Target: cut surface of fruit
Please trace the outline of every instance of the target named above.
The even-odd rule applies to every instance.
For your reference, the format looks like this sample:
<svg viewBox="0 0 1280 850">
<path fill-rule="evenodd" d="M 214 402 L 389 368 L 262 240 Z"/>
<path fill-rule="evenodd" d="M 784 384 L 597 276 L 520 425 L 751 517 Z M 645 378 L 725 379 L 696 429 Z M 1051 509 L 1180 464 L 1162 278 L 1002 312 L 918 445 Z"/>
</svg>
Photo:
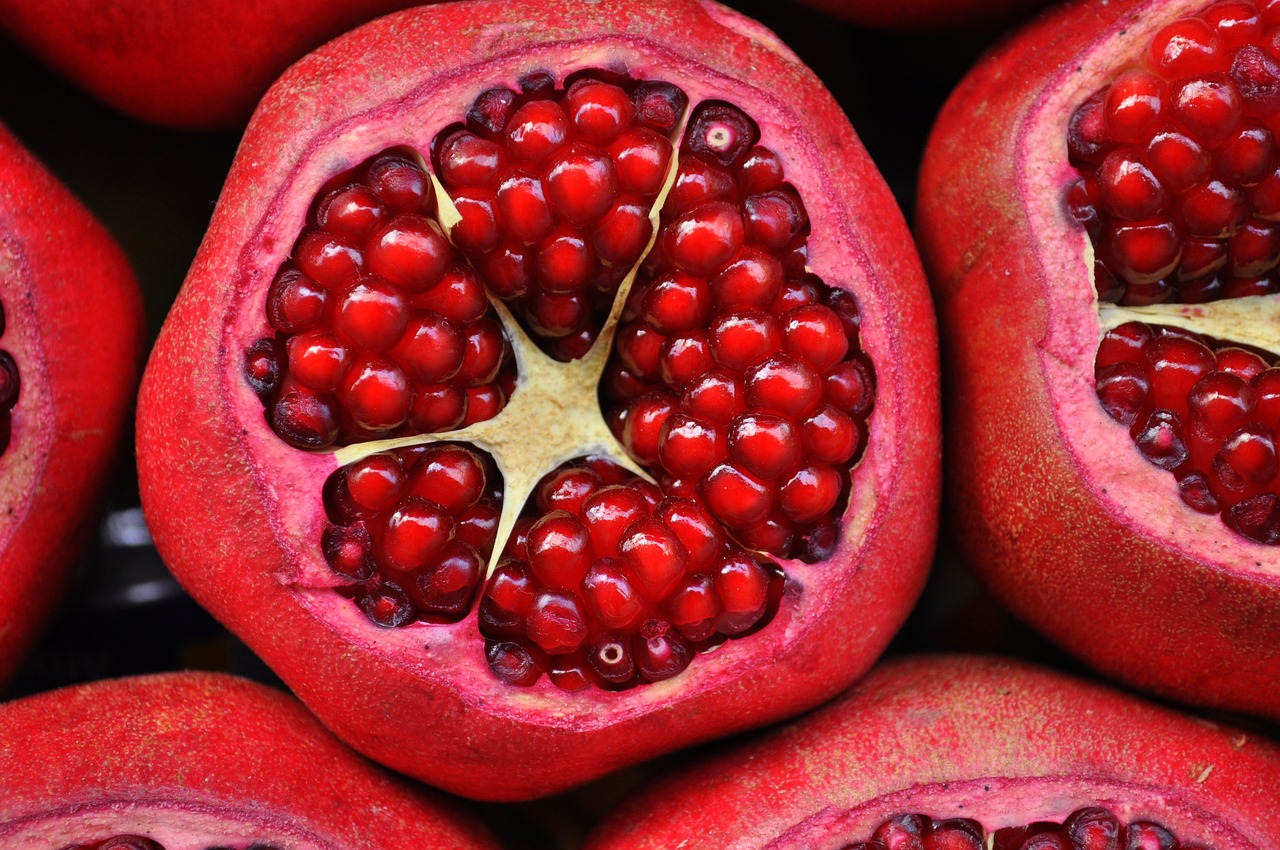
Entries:
<svg viewBox="0 0 1280 850">
<path fill-rule="evenodd" d="M 253 682 L 221 674 L 181 673 L 101 681 L 16 700 L 0 707 L 0 725 L 6 745 L 0 755 L 6 790 L 0 805 L 0 839 L 6 846 L 48 850 L 313 850 L 385 847 L 388 834 L 413 846 L 441 850 L 477 850 L 498 846 L 479 824 L 453 810 L 445 799 L 383 771 L 348 750 L 293 698 Z"/>
<path fill-rule="evenodd" d="M 957 385 L 949 426 L 968 451 L 952 459 L 957 534 L 969 562 L 1013 609 L 1066 648 L 1113 676 L 1182 700 L 1280 716 L 1280 487 L 1273 458 L 1280 429 L 1271 390 L 1280 351 L 1280 307 L 1267 178 L 1280 164 L 1274 143 L 1278 104 L 1267 96 L 1278 19 L 1275 4 L 1227 0 L 1217 3 L 1095 3 L 1050 15 L 986 57 L 945 108 L 931 138 L 921 182 L 919 232 L 950 341 L 949 373 Z M 978 102 L 997 110 L 974 121 Z M 1009 355 L 997 368 L 991 351 Z"/>
<path fill-rule="evenodd" d="M 678 1 L 642 10 L 611 4 L 574 6 L 583 31 L 573 37 L 524 29 L 546 10 L 480 2 L 418 10 L 362 30 L 296 67 L 255 119 L 207 240 L 153 354 L 138 420 L 143 502 L 162 555 L 193 594 L 248 641 L 349 742 L 400 770 L 476 797 L 534 797 L 652 754 L 809 706 L 859 674 L 884 646 L 914 598 L 931 553 L 936 515 L 932 329 L 908 235 L 888 194 L 829 95 L 770 33 L 720 8 Z M 768 79 L 796 87 L 806 108 L 781 103 L 758 81 L 738 77 L 745 50 Z M 376 84 L 335 71 L 352 54 L 402 71 Z M 224 496 L 196 507 L 178 483 L 193 475 Z M 489 41 L 513 21 L 530 50 L 516 55 Z M 213 557 L 188 545 L 196 526 L 225 538 Z M 217 408 L 184 450 L 191 409 Z M 654 15 L 684 22 L 676 38 L 653 36 Z M 435 48 L 407 55 L 402 31 L 423 35 Z M 281 654 L 279 628 L 309 649 Z M 299 85 L 317 96 L 304 111 L 290 98 Z M 454 33 L 465 14 L 485 25 Z M 356 705 L 378 703 L 375 725 Z M 252 176 L 262 156 L 273 177 Z"/>
<path fill-rule="evenodd" d="M 97 521 L 111 473 L 117 463 L 139 373 L 145 332 L 140 292 L 124 254 L 101 225 L 4 127 L 0 127 L 0 189 L 6 200 L 0 212 L 0 686 L 12 675 L 52 614 L 73 567 Z"/>
<path fill-rule="evenodd" d="M 689 848 L 880 850 L 1257 850 L 1275 846 L 1280 834 L 1280 747 L 1249 733 L 1201 721 L 1094 684 L 1019 662 L 964 656 L 931 656 L 894 660 L 873 671 L 845 695 L 805 718 L 717 753 L 714 757 L 659 774 L 610 815 L 586 842 L 587 850 L 643 850 L 682 845 Z"/>
</svg>

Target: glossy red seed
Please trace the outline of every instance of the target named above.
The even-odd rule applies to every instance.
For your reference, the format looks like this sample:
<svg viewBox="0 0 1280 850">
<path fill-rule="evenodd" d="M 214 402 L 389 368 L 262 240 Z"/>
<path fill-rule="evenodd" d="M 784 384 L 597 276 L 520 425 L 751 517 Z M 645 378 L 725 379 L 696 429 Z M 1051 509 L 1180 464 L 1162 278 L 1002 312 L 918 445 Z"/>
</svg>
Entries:
<svg viewBox="0 0 1280 850">
<path fill-rule="evenodd" d="M 1111 215 L 1124 221 L 1140 221 L 1154 216 L 1163 208 L 1166 198 L 1165 189 L 1151 169 L 1139 157 L 1127 150 L 1121 149 L 1110 154 L 1105 158 L 1098 172 L 1099 185 L 1105 209 Z"/>
<path fill-rule="evenodd" d="M 664 604 L 664 611 L 672 624 L 686 640 L 696 643 L 709 639 L 716 633 L 716 621 L 721 609 L 711 576 L 704 574 L 696 574 L 688 577 L 680 584 Z"/>
<path fill-rule="evenodd" d="M 440 146 L 437 159 L 439 178 L 446 187 L 451 189 L 463 186 L 491 186 L 495 184 L 505 163 L 505 155 L 501 147 L 494 142 L 480 137 L 464 129 L 459 129 L 446 137 Z"/>
<path fill-rule="evenodd" d="M 455 516 L 478 502 L 485 494 L 488 484 L 483 464 L 479 457 L 471 450 L 462 446 L 437 445 L 427 449 L 417 460 L 409 472 L 407 490 L 409 494 L 430 500 Z"/>
<path fill-rule="evenodd" d="M 622 436 L 622 440 L 628 451 L 641 464 L 651 464 L 658 460 L 661 434 L 665 420 L 675 411 L 675 401 L 669 396 L 659 393 L 650 393 L 633 400 L 627 408 L 628 412 Z"/>
<path fill-rule="evenodd" d="M 412 404 L 408 422 L 416 432 L 431 433 L 453 429 L 459 426 L 467 411 L 467 398 L 463 389 L 450 383 L 414 386 Z"/>
<path fill-rule="evenodd" d="M 453 378 L 462 366 L 466 347 L 465 335 L 449 320 L 429 312 L 418 312 L 408 323 L 403 334 L 390 353 L 412 381 L 423 384 L 439 383 Z"/>
<path fill-rule="evenodd" d="M 619 189 L 646 198 L 655 198 L 666 180 L 672 150 L 671 144 L 665 137 L 646 127 L 630 128 L 609 146 L 608 152 L 614 163 Z"/>
<path fill-rule="evenodd" d="M 632 196 L 623 195 L 610 211 L 605 214 L 596 224 L 592 234 L 592 245 L 600 261 L 607 266 L 615 268 L 628 268 L 636 263 L 647 246 L 653 231 L 646 204 L 636 201 Z"/>
<path fill-rule="evenodd" d="M 344 284 L 347 279 L 359 273 L 364 264 L 363 253 L 348 241 L 317 230 L 303 236 L 294 252 L 294 261 L 302 273 L 326 288 L 333 289 Z"/>
<path fill-rule="evenodd" d="M 279 385 L 282 370 L 281 355 L 273 338 L 265 337 L 256 341 L 246 353 L 244 374 L 251 388 L 265 402 Z M 0 409 L 11 410 L 17 400 L 19 392 L 19 377 L 16 364 L 7 352 L 0 351 Z"/>
<path fill-rule="evenodd" d="M 619 686 L 630 683 L 636 675 L 635 663 L 628 641 L 622 637 L 615 634 L 598 639 L 594 642 L 587 655 L 588 662 L 595 674 L 606 684 Z"/>
<path fill-rule="evenodd" d="M 741 193 L 745 196 L 759 193 L 780 187 L 784 179 L 784 170 L 781 160 L 777 154 L 767 148 L 757 146 L 747 152 L 738 167 L 737 178 Z"/>
<path fill-rule="evenodd" d="M 828 515 L 834 508 L 841 492 L 843 481 L 841 474 L 829 465 L 812 463 L 802 466 L 783 482 L 778 489 L 778 505 L 783 514 L 796 523 L 805 524 L 814 522 Z"/>
<path fill-rule="evenodd" d="M 1174 470 L 1184 463 L 1189 455 L 1183 434 L 1182 420 L 1177 414 L 1165 409 L 1156 409 L 1145 419 L 1135 423 L 1133 435 L 1135 443 L 1150 462 L 1163 469 Z"/>
<path fill-rule="evenodd" d="M 351 346 L 368 351 L 379 351 L 389 348 L 399 340 L 406 327 L 409 315 L 408 304 L 402 291 L 389 281 L 374 275 L 364 275 L 354 279 L 337 294 L 337 302 L 332 324 L 339 337 Z"/>
<path fill-rule="evenodd" d="M 267 306 L 267 318 L 275 329 L 287 333 L 292 333 L 316 327 L 322 322 L 328 297 L 328 291 L 296 270 L 286 270 L 281 273 L 273 283 L 268 293 Z"/>
<path fill-rule="evenodd" d="M 391 154 L 378 157 L 370 166 L 365 182 L 373 193 L 379 197 L 392 213 L 420 214 L 431 214 L 433 207 L 430 183 L 418 163 L 404 156 Z"/>
<path fill-rule="evenodd" d="M 1172 100 L 1172 113 L 1174 118 L 1197 138 L 1210 145 L 1223 141 L 1235 131 L 1243 114 L 1243 106 L 1241 97 L 1230 77 L 1225 74 L 1206 74 L 1182 81 L 1175 89 Z"/>
<path fill-rule="evenodd" d="M 1182 192 L 1205 179 L 1208 175 L 1213 161 L 1209 153 L 1193 138 L 1183 133 L 1171 129 L 1154 134 L 1146 148 L 1146 162 L 1158 180 L 1174 192 Z"/>
<path fill-rule="evenodd" d="M 798 308 L 781 317 L 784 349 L 793 356 L 807 364 L 820 373 L 824 373 L 843 359 L 848 350 L 848 341 L 839 318 L 830 308 L 816 304 Z"/>
<path fill-rule="evenodd" d="M 713 369 L 702 374 L 699 378 L 688 385 L 683 398 L 683 403 L 690 414 L 698 417 L 714 425 L 726 425 L 738 414 L 745 411 L 745 389 L 739 379 L 726 370 Z"/>
<path fill-rule="evenodd" d="M 575 136 L 594 145 L 606 146 L 615 141 L 622 131 L 631 124 L 633 117 L 633 108 L 630 97 L 624 90 L 617 86 L 599 81 L 586 79 L 578 81 L 569 88 L 564 101 L 564 107 Z"/>
<path fill-rule="evenodd" d="M 329 330 L 320 329 L 297 334 L 289 338 L 286 349 L 288 370 L 292 378 L 299 384 L 317 392 L 327 393 L 336 390 L 342 383 L 354 360 L 351 350 L 343 344 Z"/>
<path fill-rule="evenodd" d="M 518 244 L 531 245 L 541 240 L 551 232 L 555 223 L 541 179 L 532 172 L 512 169 L 500 182 L 495 197 L 495 208 L 505 236 Z"/>
<path fill-rule="evenodd" d="M 713 577 L 715 588 L 723 607 L 716 629 L 727 635 L 738 634 L 753 627 L 763 615 L 768 601 L 769 575 L 759 563 L 741 552 L 724 558 L 719 565 Z"/>
<path fill-rule="evenodd" d="M 619 543 L 623 534 L 633 523 L 649 514 L 649 509 L 643 497 L 631 487 L 621 484 L 613 484 L 603 487 L 583 500 L 580 514 L 588 529 L 594 554 L 598 557 L 616 557 Z"/>
<path fill-rule="evenodd" d="M 664 341 L 659 357 L 659 374 L 663 383 L 675 389 L 681 389 L 694 382 L 715 366 L 708 337 L 703 333 L 690 333 L 674 336 Z"/>
<path fill-rule="evenodd" d="M 731 371 L 740 372 L 761 363 L 781 347 L 782 337 L 781 332 L 772 316 L 761 311 L 746 311 L 719 315 L 712 321 L 710 342 L 712 355 L 716 362 Z"/>
<path fill-rule="evenodd" d="M 822 404 L 803 424 L 803 440 L 806 457 L 827 464 L 843 464 L 855 456 L 861 446 L 862 436 L 857 426 L 849 415 L 830 404 Z"/>
<path fill-rule="evenodd" d="M 566 294 L 580 291 L 590 283 L 596 271 L 597 261 L 592 243 L 576 230 L 562 227 L 555 231 L 538 246 L 534 259 L 534 266 L 539 284 L 544 291 L 555 294 Z M 501 297 L 512 297 L 523 293 L 513 292 L 511 296 L 505 295 Z"/>
<path fill-rule="evenodd" d="M 1214 28 L 1202 19 L 1188 17 L 1168 24 L 1157 33 L 1150 44 L 1148 55 L 1155 66 L 1165 73 L 1167 78 L 1174 79 L 1215 71 L 1225 70 L 1223 64 L 1230 61 L 1228 53 L 1222 49 L 1219 37 Z"/>
<path fill-rule="evenodd" d="M 646 289 L 641 303 L 641 317 L 660 334 L 680 333 L 705 326 L 710 316 L 712 308 L 712 295 L 706 281 L 700 277 L 676 271 L 658 276 Z"/>
<path fill-rule="evenodd" d="M 659 456 L 663 467 L 674 475 L 696 479 L 725 457 L 727 446 L 724 433 L 712 425 L 687 414 L 677 412 L 667 419 L 660 437 Z"/>
<path fill-rule="evenodd" d="M 726 202 L 712 201 L 699 206 L 682 215 L 666 227 L 663 233 L 663 250 L 666 257 L 679 268 L 695 275 L 710 276 L 720 271 L 735 257 L 743 245 L 745 236 L 743 217 L 736 207 Z"/>
<path fill-rule="evenodd" d="M 580 512 L 586 499 L 603 487 L 603 483 L 598 475 L 589 467 L 571 466 L 557 471 L 541 482 L 535 492 L 535 504 L 541 512 L 562 511 L 577 515 Z"/>
<path fill-rule="evenodd" d="M 790 421 L 777 415 L 762 413 L 746 413 L 736 418 L 729 429 L 728 444 L 733 462 L 764 480 L 771 480 L 795 470 L 803 456 L 799 433 Z"/>
<path fill-rule="evenodd" d="M 638 672 L 645 679 L 652 682 L 661 681 L 677 675 L 687 667 L 692 657 L 691 651 L 681 638 L 670 628 L 669 624 L 663 623 L 661 629 L 651 629 L 648 635 L 643 631 L 634 638 L 632 650 Z"/>
<path fill-rule="evenodd" d="M 285 389 L 270 411 L 270 420 L 273 431 L 289 444 L 298 448 L 317 449 L 332 445 L 339 435 L 336 406 L 332 400 L 320 397 L 303 387 L 286 385 Z"/>
<path fill-rule="evenodd" d="M 1135 363 L 1120 361 L 1097 369 L 1096 392 L 1103 407 L 1112 418 L 1127 427 L 1132 425 L 1138 417 L 1150 410 L 1150 383 L 1144 369 Z"/>
<path fill-rule="evenodd" d="M 403 288 L 408 293 L 422 292 L 436 285 L 451 263 L 452 248 L 432 221 L 422 216 L 398 216 L 373 235 L 366 250 L 366 263 L 371 272 Z"/>
<path fill-rule="evenodd" d="M 1165 220 L 1151 220 L 1113 228 L 1106 252 L 1109 256 L 1110 266 L 1117 275 L 1130 284 L 1152 283 L 1165 277 L 1176 268 L 1180 255 L 1181 245 L 1180 234 L 1172 222 Z"/>
<path fill-rule="evenodd" d="M 372 542 L 367 529 L 363 523 L 356 523 L 351 525 L 331 525 L 326 527 L 321 537 L 321 550 L 330 569 L 337 575 L 350 581 L 365 581 L 373 577 L 377 568 L 372 553 Z"/>
<path fill-rule="evenodd" d="M 405 470 L 399 456 L 393 452 L 381 452 L 354 462 L 345 471 L 345 479 L 348 492 L 355 503 L 370 511 L 379 512 L 387 510 L 394 506 L 403 494 L 406 482 Z"/>
<path fill-rule="evenodd" d="M 546 197 L 557 213 L 570 223 L 580 227 L 585 227 L 595 223 L 611 209 L 618 196 L 619 186 L 612 159 L 595 149 L 582 145 L 573 144 L 565 147 L 549 163 L 545 178 Z M 501 210 L 502 193 L 500 188 L 499 200 Z"/>
<path fill-rule="evenodd" d="M 737 185 L 730 171 L 712 160 L 696 156 L 683 156 L 680 161 L 675 180 L 663 206 L 664 213 L 674 217 L 710 201 L 737 199 Z"/>
<path fill-rule="evenodd" d="M 495 189 L 475 189 L 463 188 L 452 195 L 455 208 L 460 218 L 450 232 L 450 238 L 459 249 L 471 256 L 482 255 L 494 249 L 502 239 L 502 231 L 498 224 L 495 208 Z"/>
<path fill-rule="evenodd" d="M 497 678 L 510 684 L 520 686 L 531 686 L 541 677 L 542 671 L 528 649 L 514 641 L 501 641 L 487 645 L 486 658 L 491 670 Z"/>
<path fill-rule="evenodd" d="M 743 202 L 743 217 L 745 221 L 745 237 L 748 242 L 770 251 L 781 251 L 799 235 L 807 229 L 808 221 L 803 205 L 796 194 L 789 190 L 774 190 L 745 198 Z"/>
<path fill-rule="evenodd" d="M 637 625 L 645 610 L 645 604 L 619 561 L 613 558 L 599 558 L 591 566 L 582 582 L 582 588 L 587 611 L 593 621 L 607 629 L 616 630 L 629 630 Z"/>
<path fill-rule="evenodd" d="M 745 375 L 747 405 L 749 409 L 777 414 L 793 421 L 801 421 L 815 411 L 823 396 L 823 385 L 821 379 L 810 367 L 781 352 L 747 371 Z"/>
<path fill-rule="evenodd" d="M 435 564 L 414 574 L 413 580 L 405 589 L 408 596 L 418 610 L 429 615 L 455 620 L 466 614 L 483 570 L 484 564 L 478 552 L 467 544 L 453 541 L 446 548 Z"/>
<path fill-rule="evenodd" d="M 1123 143 L 1144 143 L 1149 140 L 1161 121 L 1165 106 L 1166 93 L 1164 80 L 1158 75 L 1144 68 L 1133 68 L 1123 72 L 1113 80 L 1107 92 L 1105 104 L 1105 114 L 1108 127 L 1114 139 Z"/>
<path fill-rule="evenodd" d="M 667 596 L 685 573 L 688 561 L 688 556 L 678 538 L 666 525 L 655 519 L 640 519 L 625 531 L 618 544 L 619 558 L 633 579 L 638 590 L 649 600 L 656 601 Z"/>
<path fill-rule="evenodd" d="M 513 158 L 540 164 L 562 146 L 568 135 L 568 119 L 559 103 L 553 100 L 533 100 L 518 108 L 511 117 L 505 129 L 506 148 Z"/>
<path fill-rule="evenodd" d="M 781 262 L 772 255 L 749 245 L 727 266 L 710 280 L 710 287 L 716 310 L 721 312 L 769 309 L 783 285 L 784 274 Z"/>
<path fill-rule="evenodd" d="M 526 616 L 526 630 L 529 637 L 543 651 L 553 655 L 570 653 L 581 647 L 587 637 L 588 631 L 583 609 L 576 596 L 568 591 L 556 589 L 542 589 L 535 596 Z"/>
<path fill-rule="evenodd" d="M 372 623 L 384 628 L 397 628 L 411 621 L 414 615 L 413 605 L 399 584 L 387 581 L 382 581 L 367 589 L 357 600 L 358 605 Z"/>
<path fill-rule="evenodd" d="M 772 502 L 772 492 L 768 485 L 745 470 L 728 463 L 722 463 L 713 468 L 699 483 L 698 490 L 703 501 L 714 515 L 731 527 L 742 527 L 762 520 L 768 515 Z"/>
<path fill-rule="evenodd" d="M 404 572 L 419 568 L 438 558 L 453 536 L 454 528 L 452 517 L 435 503 L 419 497 L 409 497 L 389 516 L 376 548 L 379 565 Z"/>
<path fill-rule="evenodd" d="M 593 555 L 587 530 L 575 515 L 557 510 L 539 517 L 530 528 L 526 545 L 527 555 L 533 573 L 542 585 L 570 590 L 578 587 L 592 564 Z"/>
<path fill-rule="evenodd" d="M 373 355 L 362 355 L 355 358 L 338 391 L 346 412 L 357 425 L 371 432 L 391 430 L 403 424 L 409 416 L 413 400 L 412 387 L 401 369 L 389 359 Z"/>
</svg>

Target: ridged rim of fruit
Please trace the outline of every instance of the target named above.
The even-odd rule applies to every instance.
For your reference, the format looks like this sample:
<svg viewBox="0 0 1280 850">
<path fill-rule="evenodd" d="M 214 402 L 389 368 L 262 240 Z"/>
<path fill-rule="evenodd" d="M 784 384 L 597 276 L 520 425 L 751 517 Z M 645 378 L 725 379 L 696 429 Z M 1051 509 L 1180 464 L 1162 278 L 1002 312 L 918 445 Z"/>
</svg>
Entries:
<svg viewBox="0 0 1280 850">
<path fill-rule="evenodd" d="M 669 847 L 697 820 L 700 846 L 747 846 L 780 850 L 865 840 L 886 818 L 915 811 L 936 818 L 975 818 L 989 829 L 1024 824 L 1039 818 L 1060 822 L 1077 809 L 1097 804 L 1128 820 L 1151 819 L 1173 830 L 1184 841 L 1200 841 L 1217 850 L 1260 850 L 1280 842 L 1280 749 L 1257 736 L 1176 713 L 1106 687 L 1018 661 L 963 655 L 929 655 L 888 661 L 837 701 L 794 723 L 748 741 L 688 769 L 657 777 L 608 819 L 587 844 L 589 849 Z"/>
</svg>

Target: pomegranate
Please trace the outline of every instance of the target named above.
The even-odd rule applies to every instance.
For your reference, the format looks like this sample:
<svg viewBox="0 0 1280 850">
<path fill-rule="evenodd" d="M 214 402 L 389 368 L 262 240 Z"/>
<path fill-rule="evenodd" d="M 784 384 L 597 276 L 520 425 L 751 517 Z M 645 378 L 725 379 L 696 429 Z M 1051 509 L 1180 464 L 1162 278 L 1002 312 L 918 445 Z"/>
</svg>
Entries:
<svg viewBox="0 0 1280 850">
<path fill-rule="evenodd" d="M 610 815 L 585 843 L 588 850 L 663 848 L 824 848 L 858 850 L 1264 850 L 1280 843 L 1280 748 L 1254 735 L 1195 719 L 1118 692 L 1024 663 L 977 656 L 951 655 L 900 659 L 875 670 L 839 700 L 800 720 L 654 780 Z"/>
<path fill-rule="evenodd" d="M 1280 425 L 1276 386 L 1280 376 L 1280 238 L 1269 201 L 1280 160 L 1274 148 L 1280 63 L 1275 45 L 1280 5 L 1232 1 L 1212 4 L 1112 2 L 1072 5 L 1036 23 L 987 56 L 952 96 L 931 136 L 922 174 L 918 228 L 947 336 L 951 439 L 966 450 L 951 454 L 951 497 L 960 545 L 975 569 L 1019 615 L 1095 667 L 1134 685 L 1185 701 L 1280 717 L 1280 479 L 1275 458 Z"/>
<path fill-rule="evenodd" d="M 297 700 L 264 686 L 224 674 L 174 673 L 94 682 L 21 699 L 0 707 L 0 728 L 6 745 L 0 752 L 6 792 L 0 802 L 0 838 L 7 847 L 97 850 L 278 850 L 282 848 L 382 848 L 398 842 L 405 846 L 459 850 L 498 847 L 482 827 L 439 798 L 382 770 L 341 745 Z"/>
<path fill-rule="evenodd" d="M 195 4 L 177 0 L 48 0 L 8 0 L 0 4 L 0 27 L 49 66 L 101 100 L 131 116 L 175 129 L 240 129 L 263 92 L 291 62 L 328 39 L 381 14 L 416 4 L 415 0 L 269 0 L 247 4 L 233 0 Z"/>
<path fill-rule="evenodd" d="M 270 93 L 251 122 L 203 244 L 151 357 L 139 403 L 138 450 L 143 504 L 160 553 L 190 593 L 247 642 L 334 731 L 375 760 L 455 792 L 484 799 L 532 799 L 659 753 L 794 714 L 829 697 L 869 668 L 916 598 L 934 546 L 938 451 L 933 319 L 913 246 L 894 202 L 826 89 L 767 30 L 719 6 L 676 0 L 659 3 L 457 3 L 398 13 L 355 31 L 298 63 Z"/>
<path fill-rule="evenodd" d="M 12 675 L 55 607 L 73 565 L 95 521 L 121 441 L 141 365 L 144 325 L 139 289 L 123 253 L 96 219 L 4 128 L 0 126 L 0 191 L 5 197 L 0 222 L 0 518 L 0 684 Z"/>
</svg>

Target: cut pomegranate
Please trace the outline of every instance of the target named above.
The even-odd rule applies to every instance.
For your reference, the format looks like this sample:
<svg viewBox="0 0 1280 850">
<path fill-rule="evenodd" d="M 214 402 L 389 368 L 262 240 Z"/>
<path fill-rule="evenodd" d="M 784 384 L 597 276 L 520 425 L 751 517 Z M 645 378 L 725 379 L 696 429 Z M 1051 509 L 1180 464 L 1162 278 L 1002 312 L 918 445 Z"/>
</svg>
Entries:
<svg viewBox="0 0 1280 850">
<path fill-rule="evenodd" d="M 900 660 L 884 665 L 832 704 L 779 730 L 654 777 L 588 836 L 586 850 L 627 850 L 818 847 L 840 850 L 1269 850 L 1280 838 L 1280 747 L 1254 735 L 1187 716 L 1096 685 L 1020 663 L 975 657 L 941 656 Z"/>
<path fill-rule="evenodd" d="M 1027 29 L 1016 43 L 992 54 L 939 120 L 922 175 L 920 230 L 955 347 L 955 440 L 967 450 L 955 457 L 956 507 L 966 555 L 1014 609 L 1089 662 L 1125 680 L 1188 701 L 1280 716 L 1280 486 L 1276 458 L 1280 421 L 1271 397 L 1280 374 L 1280 238 L 1275 231 L 1275 173 L 1280 161 L 1273 134 L 1280 125 L 1280 18 L 1270 3 L 1226 0 L 1215 3 L 1107 3 Z M 970 94 L 1000 90 L 998 115 Z M 1080 34 L 1044 51 L 1046 40 L 1063 31 Z M 982 134 L 975 136 L 972 110 L 983 104 Z M 1233 669 L 1229 682 L 1217 682 L 1218 670 Z M 1067 81 L 1061 68 L 1085 69 Z M 1006 88 L 1007 73 L 1023 82 Z"/>
<path fill-rule="evenodd" d="M 91 850 L 317 850 L 328 847 L 369 847 L 370 836 L 390 836 L 413 847 L 476 850 L 498 847 L 485 828 L 439 796 L 394 777 L 351 752 L 293 698 L 253 682 L 221 674 L 179 673 L 100 681 L 13 701 L 0 708 L 6 744 L 0 756 L 6 791 L 0 806 L 0 840 L 7 847 Z"/>
<path fill-rule="evenodd" d="M 142 488 L 157 546 L 191 592 L 241 634 L 350 742 L 381 761 L 461 793 L 493 798 L 536 797 L 655 753 L 790 713 L 825 697 L 864 671 L 900 622 L 929 562 L 935 518 L 931 327 L 908 240 L 889 196 L 822 87 L 753 22 L 682 0 L 655 8 L 574 6 L 578 36 L 527 35 L 532 58 L 517 58 L 462 33 L 455 22 L 546 16 L 533 6 L 475 3 L 404 13 L 332 48 L 368 50 L 398 73 L 370 89 L 355 76 L 315 87 L 331 92 L 309 107 L 336 131 L 363 113 L 367 129 L 328 137 L 324 154 L 279 129 L 252 138 L 221 203 L 283 204 L 291 215 L 256 228 L 225 217 L 203 250 L 238 257 L 246 288 L 198 261 L 152 361 L 139 419 Z M 836 146 L 798 147 L 778 128 L 806 124 L 737 74 L 743 49 L 794 90 Z M 193 304 L 204 296 L 224 304 L 225 347 L 190 349 L 178 340 L 213 316 Z M 178 527 L 192 519 L 236 543 L 216 568 Z M 221 411 L 186 451 L 171 439 L 190 413 L 211 402 Z M 401 55 L 406 32 L 458 33 L 440 53 Z M 657 13 L 689 25 L 672 39 L 643 36 Z M 189 473 L 223 495 L 192 512 Z M 246 181 L 252 156 L 265 156 L 276 179 Z M 237 502 L 265 522 L 256 525 L 216 515 Z M 199 377 L 173 371 L 179 349 L 201 361 Z M 307 651 L 280 654 L 280 631 L 306 637 Z M 296 70 L 298 84 L 329 67 L 319 56 Z M 303 114 L 290 96 L 277 96 L 281 121 Z M 856 631 L 837 624 L 850 609 L 864 612 Z M 354 709 L 368 698 L 391 701 L 372 715 Z M 743 687 L 756 707 L 732 706 Z"/>
<path fill-rule="evenodd" d="M 117 461 L 141 363 L 145 332 L 140 292 L 124 254 L 97 220 L 4 128 L 0 126 L 0 191 L 6 199 L 0 214 L 0 546 L 0 686 L 10 679 L 50 618 L 95 523 Z"/>
</svg>

